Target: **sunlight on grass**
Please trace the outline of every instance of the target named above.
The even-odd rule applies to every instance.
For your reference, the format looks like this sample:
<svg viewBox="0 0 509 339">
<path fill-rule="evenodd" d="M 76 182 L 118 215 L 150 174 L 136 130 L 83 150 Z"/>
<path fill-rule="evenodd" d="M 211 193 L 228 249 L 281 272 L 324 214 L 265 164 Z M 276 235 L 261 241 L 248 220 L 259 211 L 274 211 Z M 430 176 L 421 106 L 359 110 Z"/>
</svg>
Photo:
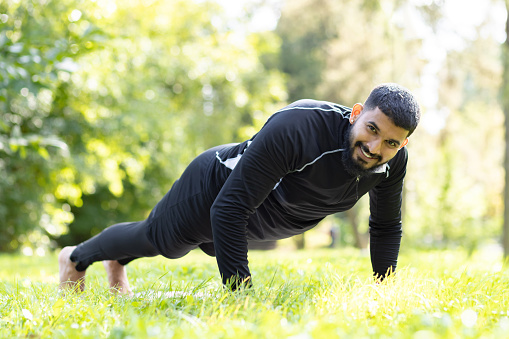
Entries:
<svg viewBox="0 0 509 339">
<path fill-rule="evenodd" d="M 301 252 L 278 251 L 249 253 L 255 288 L 231 294 L 222 288 L 214 259 L 195 251 L 181 260 L 167 260 L 163 258 L 141 259 L 129 265 L 128 270 L 135 297 L 116 297 L 109 293 L 102 264 L 94 264 L 87 273 L 87 290 L 81 294 L 60 295 L 57 289 L 57 268 L 56 255 L 45 257 L 0 256 L 0 337 L 107 338 L 185 338 L 189 337 L 212 338 L 279 338 L 284 337 L 307 338 L 351 337 L 422 338 L 499 338 L 509 333 L 509 273 L 499 265 L 500 258 L 491 258 L 476 253 L 470 258 L 461 250 L 402 253 L 397 275 L 377 285 L 372 279 L 369 256 L 352 249 L 331 250 L 321 249 Z"/>
</svg>

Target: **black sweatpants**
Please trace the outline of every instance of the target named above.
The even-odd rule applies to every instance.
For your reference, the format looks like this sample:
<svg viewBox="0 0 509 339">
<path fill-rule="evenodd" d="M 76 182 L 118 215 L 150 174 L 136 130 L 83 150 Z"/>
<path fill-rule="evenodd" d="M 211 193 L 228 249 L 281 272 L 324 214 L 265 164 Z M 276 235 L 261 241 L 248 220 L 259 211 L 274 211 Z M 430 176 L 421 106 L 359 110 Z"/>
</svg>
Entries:
<svg viewBox="0 0 509 339">
<path fill-rule="evenodd" d="M 115 260 L 124 265 L 137 258 L 161 255 L 171 259 L 180 258 L 192 250 L 199 247 L 208 255 L 215 256 L 212 233 L 210 223 L 210 207 L 227 177 L 230 170 L 223 168 L 216 170 L 217 163 L 216 151 L 226 146 L 219 146 L 206 151 L 193 160 L 172 187 L 154 208 L 146 220 L 137 222 L 131 222 L 116 224 L 105 229 L 101 233 L 78 245 L 70 257 L 71 261 L 77 262 L 76 270 L 81 271 L 86 270 L 88 266 L 97 261 L 108 260 Z"/>
<path fill-rule="evenodd" d="M 88 266 L 97 261 L 110 260 L 117 260 L 120 264 L 125 265 L 135 259 L 143 257 L 152 257 L 160 254 L 158 250 L 151 244 L 147 237 L 146 220 L 139 222 L 130 222 L 117 224 L 110 226 L 94 237 L 78 245 L 72 253 L 70 258 L 72 262 L 77 262 L 76 268 L 79 272 L 86 270 Z"/>
</svg>

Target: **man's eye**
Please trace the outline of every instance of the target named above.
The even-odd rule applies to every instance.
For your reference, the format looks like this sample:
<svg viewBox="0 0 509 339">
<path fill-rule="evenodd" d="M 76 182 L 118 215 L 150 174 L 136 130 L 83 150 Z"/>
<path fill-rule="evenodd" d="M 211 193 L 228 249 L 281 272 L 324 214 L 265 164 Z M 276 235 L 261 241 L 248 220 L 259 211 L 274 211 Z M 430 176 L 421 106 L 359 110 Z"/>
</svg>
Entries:
<svg viewBox="0 0 509 339">
<path fill-rule="evenodd" d="M 373 132 L 376 132 L 376 130 L 373 126 L 369 125 L 367 125 L 369 130 Z"/>
<path fill-rule="evenodd" d="M 396 147 L 397 146 L 395 142 L 391 141 L 388 141 L 389 146 L 392 147 Z"/>
</svg>

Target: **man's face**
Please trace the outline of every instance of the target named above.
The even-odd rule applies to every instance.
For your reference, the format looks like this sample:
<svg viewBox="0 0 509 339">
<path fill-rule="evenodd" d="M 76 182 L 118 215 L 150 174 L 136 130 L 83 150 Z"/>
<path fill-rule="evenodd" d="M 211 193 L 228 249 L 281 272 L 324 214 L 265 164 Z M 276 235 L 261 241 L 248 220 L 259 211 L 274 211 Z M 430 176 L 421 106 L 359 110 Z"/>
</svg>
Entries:
<svg viewBox="0 0 509 339">
<path fill-rule="evenodd" d="M 363 109 L 362 105 L 358 104 L 353 107 L 351 122 L 353 125 L 349 134 L 349 152 L 356 174 L 363 174 L 372 170 L 386 163 L 394 157 L 400 148 L 407 144 L 409 131 L 395 125 L 378 107 L 370 110 Z"/>
</svg>

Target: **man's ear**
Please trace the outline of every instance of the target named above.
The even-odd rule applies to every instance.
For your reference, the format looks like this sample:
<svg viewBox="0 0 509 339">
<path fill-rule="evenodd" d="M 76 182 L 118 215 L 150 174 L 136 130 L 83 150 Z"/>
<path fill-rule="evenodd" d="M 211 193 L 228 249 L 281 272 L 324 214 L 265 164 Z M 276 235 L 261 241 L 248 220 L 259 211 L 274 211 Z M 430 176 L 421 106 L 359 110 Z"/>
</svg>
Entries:
<svg viewBox="0 0 509 339">
<path fill-rule="evenodd" d="M 407 137 L 403 142 L 399 148 L 401 149 L 402 148 L 408 144 L 409 139 Z"/>
<path fill-rule="evenodd" d="M 359 103 L 357 103 L 353 106 L 349 121 L 352 125 L 355 122 L 360 115 L 363 109 L 363 105 Z"/>
</svg>

